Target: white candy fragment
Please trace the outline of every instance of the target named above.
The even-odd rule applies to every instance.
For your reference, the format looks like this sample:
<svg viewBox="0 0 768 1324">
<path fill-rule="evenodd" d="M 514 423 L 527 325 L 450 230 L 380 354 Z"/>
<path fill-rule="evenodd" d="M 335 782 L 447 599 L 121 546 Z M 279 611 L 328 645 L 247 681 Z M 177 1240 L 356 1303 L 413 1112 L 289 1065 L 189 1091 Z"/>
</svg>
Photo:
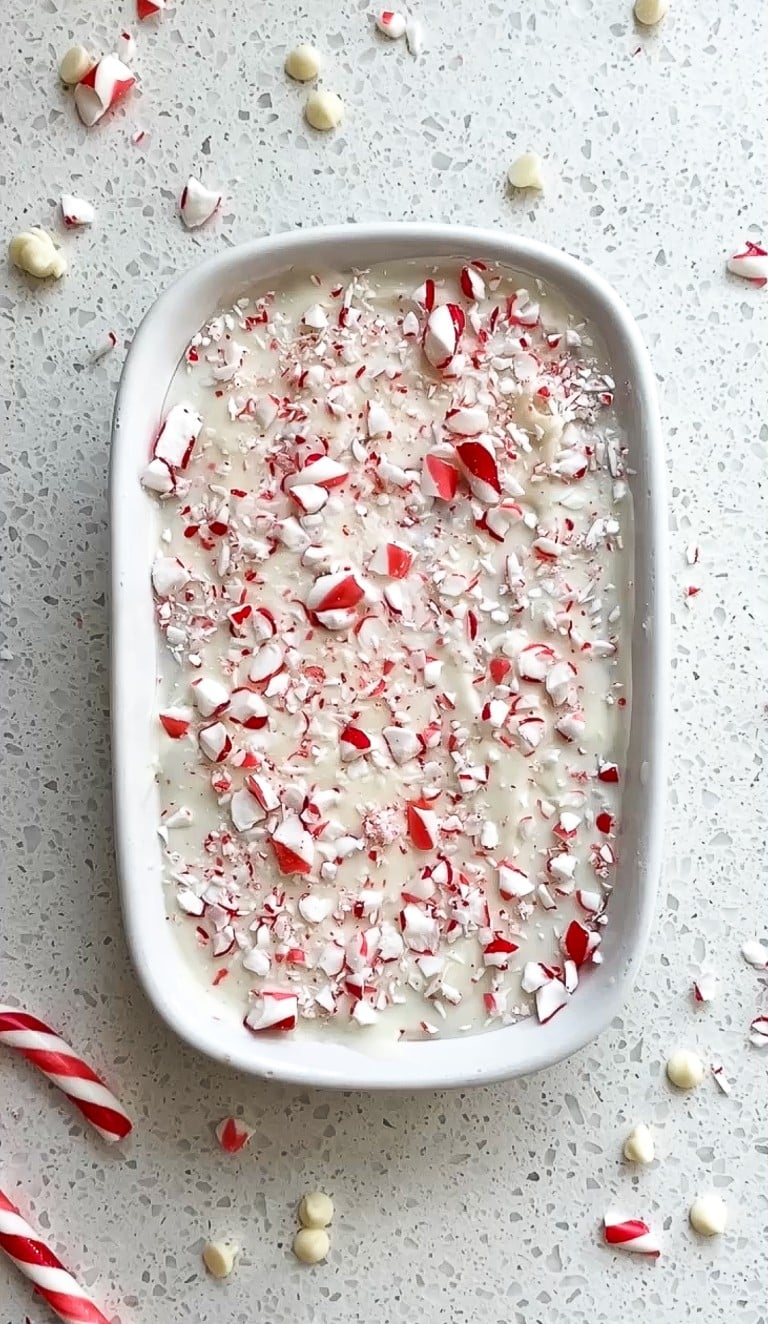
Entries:
<svg viewBox="0 0 768 1324">
<path fill-rule="evenodd" d="M 689 1050 L 681 1049 L 672 1054 L 666 1063 L 666 1073 L 669 1080 L 676 1088 L 683 1090 L 690 1090 L 695 1088 L 702 1082 L 705 1072 L 704 1064 L 697 1054 Z"/>
<path fill-rule="evenodd" d="M 236 1244 L 227 1242 L 207 1242 L 202 1251 L 202 1258 L 206 1268 L 211 1275 L 216 1278 L 225 1278 L 232 1272 L 239 1248 Z"/>
<path fill-rule="evenodd" d="M 284 67 L 287 75 L 298 82 L 306 82 L 314 80 L 319 74 L 321 66 L 321 57 L 319 51 L 311 45 L 302 44 L 289 52 L 286 58 Z"/>
<path fill-rule="evenodd" d="M 307 122 L 315 129 L 322 132 L 333 130 L 341 123 L 344 112 L 343 104 L 340 97 L 334 93 L 323 89 L 310 93 L 305 104 L 304 112 Z"/>
<path fill-rule="evenodd" d="M 94 222 L 96 214 L 95 209 L 91 203 L 85 200 L 69 194 L 61 194 L 60 205 L 63 220 L 66 226 L 70 228 L 89 225 Z"/>
<path fill-rule="evenodd" d="M 635 0 L 634 9 L 634 15 L 638 22 L 645 26 L 653 26 L 662 20 L 668 11 L 669 0 Z"/>
<path fill-rule="evenodd" d="M 542 158 L 534 152 L 527 152 L 515 160 L 508 170 L 508 181 L 512 187 L 522 190 L 526 189 L 543 190 L 544 182 L 542 171 Z"/>
<path fill-rule="evenodd" d="M 302 1199 L 299 1205 L 298 1214 L 299 1220 L 303 1228 L 312 1229 L 326 1228 L 332 1221 L 334 1213 L 334 1205 L 330 1197 L 322 1192 L 317 1191 L 306 1194 Z"/>
<path fill-rule="evenodd" d="M 299 1261 L 305 1264 L 317 1264 L 326 1259 L 330 1249 L 330 1238 L 324 1228 L 306 1228 L 302 1227 L 295 1235 L 292 1248 L 294 1254 Z"/>
<path fill-rule="evenodd" d="M 125 30 L 120 33 L 118 40 L 116 44 L 119 57 L 124 63 L 129 64 L 135 56 L 136 44 L 134 37 L 129 31 Z"/>
<path fill-rule="evenodd" d="M 624 1156 L 627 1161 L 644 1165 L 653 1162 L 655 1155 L 655 1146 L 653 1136 L 647 1125 L 641 1123 L 635 1126 L 625 1141 L 623 1149 Z"/>
<path fill-rule="evenodd" d="M 699 1196 L 692 1204 L 689 1211 L 690 1223 L 694 1230 L 702 1236 L 709 1237 L 720 1235 L 725 1231 L 728 1221 L 728 1209 L 721 1197 L 713 1192 Z"/>
<path fill-rule="evenodd" d="M 69 86 L 74 86 L 94 67 L 96 61 L 89 51 L 81 45 L 75 45 L 68 50 L 62 58 L 59 65 L 59 76 L 62 82 Z"/>
<path fill-rule="evenodd" d="M 420 20 L 412 16 L 407 19 L 405 32 L 406 42 L 409 53 L 413 56 L 418 56 L 421 52 L 423 48 L 423 42 L 424 32 L 423 25 Z"/>
<path fill-rule="evenodd" d="M 67 263 L 63 254 L 56 248 L 50 235 L 38 226 L 26 232 L 21 232 L 12 238 L 9 245 L 9 259 L 15 267 L 38 279 L 52 278 L 58 279 L 67 271 Z"/>
<path fill-rule="evenodd" d="M 186 228 L 190 229 L 200 227 L 208 221 L 220 207 L 222 200 L 222 195 L 205 187 L 196 177 L 190 176 L 182 192 L 179 202 L 179 214 Z"/>
<path fill-rule="evenodd" d="M 406 34 L 407 20 L 403 15 L 394 11 L 384 10 L 377 14 L 375 21 L 378 31 L 392 40 L 399 39 Z"/>
<path fill-rule="evenodd" d="M 757 940 L 749 940 L 742 945 L 741 952 L 743 959 L 750 965 L 758 969 L 768 969 L 768 947 Z"/>
</svg>

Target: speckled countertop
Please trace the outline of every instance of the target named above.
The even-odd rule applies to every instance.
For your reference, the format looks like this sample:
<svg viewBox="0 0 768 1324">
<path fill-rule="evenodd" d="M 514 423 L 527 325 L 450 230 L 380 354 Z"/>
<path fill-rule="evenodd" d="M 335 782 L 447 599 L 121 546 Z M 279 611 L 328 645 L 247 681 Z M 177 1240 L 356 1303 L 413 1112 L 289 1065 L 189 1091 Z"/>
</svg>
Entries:
<svg viewBox="0 0 768 1324">
<path fill-rule="evenodd" d="M 756 0 L 678 0 L 656 34 L 635 30 L 627 0 L 506 0 L 473 6 L 421 0 L 426 42 L 419 60 L 373 34 L 367 3 L 180 0 L 159 24 L 143 24 L 135 63 L 143 90 L 101 127 L 86 132 L 56 80 L 56 60 L 74 38 L 108 51 L 120 27 L 135 26 L 132 0 L 52 0 L 26 7 L 14 0 L 0 16 L 11 72 L 2 100 L 2 233 L 53 219 L 61 190 L 80 193 L 98 204 L 98 225 L 61 239 L 72 265 L 64 282 L 34 286 L 6 268 L 2 275 L 1 623 L 3 888 L 0 927 L 0 995 L 49 1018 L 107 1073 L 138 1122 L 124 1156 L 104 1149 L 32 1069 L 5 1053 L 1 1071 L 0 1181 L 121 1324 L 397 1320 L 628 1324 L 646 1310 L 658 1320 L 766 1321 L 760 1275 L 766 1218 L 765 1055 L 747 1045 L 748 1022 L 766 1005 L 764 982 L 738 955 L 765 915 L 764 789 L 767 598 L 765 523 L 766 293 L 724 274 L 724 257 L 765 223 L 767 27 L 756 27 Z M 112 854 L 108 714 L 106 478 L 110 411 L 125 344 L 145 307 L 176 273 L 220 246 L 300 224 L 384 218 L 459 220 L 514 229 L 563 246 L 598 266 L 637 313 L 659 374 L 671 485 L 673 692 L 668 842 L 657 924 L 640 980 L 624 1014 L 594 1046 L 548 1074 L 509 1086 L 428 1097 L 350 1097 L 285 1089 L 213 1070 L 160 1026 L 137 988 L 121 931 Z M 286 47 L 308 36 L 327 52 L 326 84 L 344 95 L 348 118 L 335 137 L 309 136 L 299 114 L 304 94 L 281 74 Z M 330 1262 L 314 1271 L 290 1257 L 295 1200 L 316 1183 L 334 1194 L 338 1211 Z M 598 1220 L 612 1201 L 653 1222 L 665 1251 L 656 1265 L 602 1248 Z M 721 1060 L 734 1081 L 728 1098 L 708 1079 L 694 1095 L 673 1097 L 664 1080 L 663 1059 L 679 1043 Z M 231 198 L 217 224 L 193 236 L 180 228 L 173 202 L 192 168 Z M 541 200 L 510 198 L 503 181 L 507 164 L 528 146 L 548 157 L 555 180 Z M 732 1207 L 732 1229 L 711 1243 L 695 1239 L 685 1217 L 694 1194 L 718 1188 Z M 237 1272 L 223 1285 L 201 1273 L 199 1247 L 210 1233 L 233 1236 L 244 1247 Z M 5 1263 L 0 1265 L 1 1324 L 49 1318 Z M 621 1141 L 635 1119 L 655 1125 L 659 1162 L 635 1173 L 620 1162 Z M 249 1149 L 227 1160 L 212 1142 L 212 1124 L 241 1111 L 256 1128 Z M 707 959 L 721 972 L 720 998 L 696 1011 L 690 997 L 691 973 Z M 94 367 L 88 360 L 107 328 L 118 333 L 120 347 Z M 700 547 L 699 564 L 686 564 L 688 545 Z"/>
</svg>

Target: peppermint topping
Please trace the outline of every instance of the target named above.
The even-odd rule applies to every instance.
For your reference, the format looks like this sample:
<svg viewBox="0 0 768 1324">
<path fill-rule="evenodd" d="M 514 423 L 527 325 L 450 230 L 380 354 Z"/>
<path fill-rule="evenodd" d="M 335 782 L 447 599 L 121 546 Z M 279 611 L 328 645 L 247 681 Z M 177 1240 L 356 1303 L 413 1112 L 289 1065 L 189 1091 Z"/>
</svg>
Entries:
<svg viewBox="0 0 768 1324">
<path fill-rule="evenodd" d="M 478 261 L 449 268 L 347 276 L 290 276 L 284 289 L 254 293 L 218 313 L 192 339 L 140 479 L 158 505 L 162 533 L 152 570 L 158 628 L 174 662 L 163 671 L 157 726 L 165 804 L 159 828 L 176 915 L 193 923 L 199 964 L 221 996 L 236 1000 L 251 1032 L 290 1032 L 307 1021 L 349 1024 L 356 1032 L 420 1038 L 578 1013 L 579 983 L 599 961 L 617 857 L 626 722 L 625 649 L 617 628 L 628 577 L 621 541 L 623 449 L 605 373 L 548 302 Z"/>
</svg>

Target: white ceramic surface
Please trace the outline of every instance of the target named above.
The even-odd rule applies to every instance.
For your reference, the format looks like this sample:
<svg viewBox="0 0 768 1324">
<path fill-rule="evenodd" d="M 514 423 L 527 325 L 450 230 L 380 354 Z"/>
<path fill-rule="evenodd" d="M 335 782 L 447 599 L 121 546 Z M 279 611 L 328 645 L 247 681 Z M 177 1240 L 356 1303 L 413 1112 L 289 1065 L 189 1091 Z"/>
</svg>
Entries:
<svg viewBox="0 0 768 1324">
<path fill-rule="evenodd" d="M 663 722 L 665 717 L 667 629 L 664 474 L 660 426 L 653 373 L 637 327 L 614 291 L 588 267 L 549 247 L 500 233 L 444 226 L 402 224 L 309 230 L 246 244 L 206 260 L 175 283 L 151 308 L 134 338 L 125 363 L 115 409 L 111 470 L 112 584 L 112 717 L 118 870 L 129 943 L 146 992 L 162 1016 L 184 1039 L 210 1056 L 256 1074 L 324 1086 L 413 1089 L 479 1083 L 527 1074 L 560 1060 L 593 1039 L 619 1010 L 639 961 L 652 918 L 661 853 L 664 782 Z M 158 532 L 157 505 L 137 481 L 158 426 L 166 391 L 189 339 L 210 314 L 250 288 L 272 288 L 288 268 L 315 270 L 362 267 L 392 259 L 462 257 L 501 263 L 529 278 L 540 277 L 592 326 L 607 346 L 618 417 L 627 434 L 629 479 L 634 506 L 635 610 L 632 637 L 632 714 L 616 881 L 602 948 L 603 963 L 586 974 L 570 1004 L 545 1026 L 532 1019 L 478 1036 L 394 1044 L 387 1053 L 368 1054 L 365 1038 L 255 1036 L 244 1028 L 239 1012 L 194 978 L 164 917 L 156 771 L 154 703 L 157 647 L 150 576 Z"/>
</svg>

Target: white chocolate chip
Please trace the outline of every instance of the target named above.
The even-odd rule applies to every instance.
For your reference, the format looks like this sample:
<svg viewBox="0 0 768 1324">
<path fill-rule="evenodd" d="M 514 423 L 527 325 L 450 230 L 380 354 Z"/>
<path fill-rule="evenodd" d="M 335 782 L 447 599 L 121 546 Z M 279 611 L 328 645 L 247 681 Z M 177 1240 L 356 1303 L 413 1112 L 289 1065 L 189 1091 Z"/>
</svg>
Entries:
<svg viewBox="0 0 768 1324">
<path fill-rule="evenodd" d="M 51 277 L 58 279 L 67 271 L 67 263 L 63 254 L 56 248 L 50 235 L 45 231 L 36 227 L 27 232 L 18 233 L 9 243 L 9 256 L 11 263 L 21 270 L 39 279 Z"/>
<path fill-rule="evenodd" d="M 320 1229 L 325 1228 L 332 1222 L 334 1211 L 332 1199 L 321 1191 L 307 1193 L 302 1199 L 298 1211 L 299 1221 L 304 1229 Z"/>
<path fill-rule="evenodd" d="M 73 86 L 80 82 L 83 78 L 98 61 L 82 45 L 76 45 L 69 49 L 62 58 L 59 67 L 59 76 L 62 82 L 69 86 Z"/>
<path fill-rule="evenodd" d="M 529 189 L 542 190 L 544 186 L 542 171 L 542 159 L 535 152 L 527 152 L 516 159 L 510 167 L 508 173 L 508 180 L 511 186 L 517 189 Z"/>
<path fill-rule="evenodd" d="M 645 26 L 652 26 L 661 21 L 667 13 L 669 0 L 635 0 L 634 9 L 634 14 L 637 21 Z"/>
<path fill-rule="evenodd" d="M 225 1242 L 207 1242 L 202 1251 L 202 1258 L 206 1268 L 213 1277 L 220 1278 L 226 1277 L 232 1272 L 239 1247 L 233 1243 Z"/>
<path fill-rule="evenodd" d="M 324 1228 L 303 1228 L 297 1232 L 293 1242 L 293 1253 L 300 1262 L 307 1264 L 318 1264 L 326 1258 L 330 1249 L 330 1238 Z"/>
<path fill-rule="evenodd" d="M 689 1090 L 697 1087 L 702 1081 L 704 1077 L 704 1065 L 700 1057 L 690 1050 L 682 1049 L 672 1054 L 668 1060 L 666 1066 L 667 1077 L 673 1085 L 682 1090 Z"/>
<path fill-rule="evenodd" d="M 315 79 L 319 74 L 322 62 L 319 51 L 311 45 L 302 44 L 289 52 L 286 58 L 284 67 L 287 75 L 296 81 L 307 82 Z"/>
<path fill-rule="evenodd" d="M 648 1164 L 652 1162 L 655 1156 L 655 1147 L 652 1133 L 646 1125 L 641 1123 L 635 1126 L 624 1143 L 623 1151 L 625 1159 L 629 1162 L 643 1164 Z"/>
<path fill-rule="evenodd" d="M 715 1193 L 711 1192 L 698 1197 L 692 1204 L 689 1211 L 689 1217 L 690 1223 L 694 1230 L 702 1236 L 709 1237 L 720 1235 L 725 1231 L 728 1221 L 728 1209 L 721 1197 Z"/>
<path fill-rule="evenodd" d="M 309 94 L 304 111 L 307 122 L 318 131 L 328 131 L 338 127 L 343 117 L 343 105 L 339 96 L 332 92 L 319 90 Z"/>
</svg>

